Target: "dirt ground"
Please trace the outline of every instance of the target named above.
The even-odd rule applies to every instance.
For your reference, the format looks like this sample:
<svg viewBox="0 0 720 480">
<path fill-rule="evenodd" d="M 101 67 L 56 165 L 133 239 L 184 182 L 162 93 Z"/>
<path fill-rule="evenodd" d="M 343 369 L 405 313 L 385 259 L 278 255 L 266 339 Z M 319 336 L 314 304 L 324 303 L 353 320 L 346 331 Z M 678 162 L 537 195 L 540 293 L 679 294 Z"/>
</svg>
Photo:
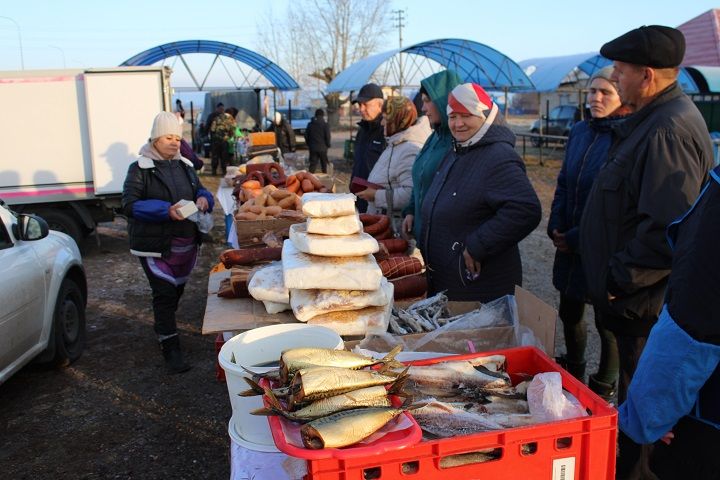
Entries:
<svg viewBox="0 0 720 480">
<path fill-rule="evenodd" d="M 89 286 L 87 313 L 87 347 L 81 359 L 67 369 L 54 370 L 36 366 L 26 367 L 0 387 L 0 477 L 6 479 L 221 479 L 229 477 L 229 439 L 227 429 L 231 409 L 225 384 L 216 382 L 214 337 L 200 334 L 206 299 L 207 273 L 225 247 L 222 214 L 218 206 L 212 243 L 206 243 L 179 307 L 178 320 L 183 348 L 192 370 L 182 375 L 169 376 L 164 373 L 161 355 L 153 334 L 149 287 L 137 259 L 129 254 L 124 220 L 99 227 L 99 244 L 92 236 L 85 246 L 84 260 Z M 534 158 L 527 158 L 528 173 L 543 203 L 543 223 L 521 244 L 524 264 L 524 286 L 550 304 L 557 305 L 557 295 L 550 282 L 553 253 L 552 245 L 544 232 L 560 160 L 551 160 L 541 167 Z M 339 177 L 347 179 L 347 162 L 342 160 L 342 143 L 347 133 L 337 134 L 330 154 Z M 201 179 L 211 192 L 217 189 L 218 179 L 202 174 Z M 591 359 L 596 361 L 597 339 L 591 336 Z M 558 351 L 562 350 L 562 338 L 558 336 Z"/>
</svg>

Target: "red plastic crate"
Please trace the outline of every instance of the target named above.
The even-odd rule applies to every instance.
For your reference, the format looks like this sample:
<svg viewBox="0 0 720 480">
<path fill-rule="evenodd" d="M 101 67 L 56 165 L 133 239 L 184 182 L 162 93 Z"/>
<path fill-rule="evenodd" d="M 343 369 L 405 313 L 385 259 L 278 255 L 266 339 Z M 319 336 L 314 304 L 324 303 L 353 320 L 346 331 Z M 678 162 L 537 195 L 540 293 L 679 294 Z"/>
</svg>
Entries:
<svg viewBox="0 0 720 480">
<path fill-rule="evenodd" d="M 217 334 L 215 340 L 215 368 L 216 372 L 215 375 L 218 382 L 224 383 L 226 382 L 225 373 L 224 369 L 220 365 L 218 360 L 218 356 L 222 347 L 225 343 L 224 338 L 221 332 Z"/>
<path fill-rule="evenodd" d="M 535 374 L 543 372 L 557 371 L 561 373 L 564 388 L 575 396 L 592 415 L 586 417 L 537 425 L 424 442 L 398 450 L 360 458 L 309 460 L 307 480 L 397 480 L 514 479 L 581 480 L 614 479 L 617 429 L 617 411 L 567 372 L 540 350 L 533 347 L 521 347 L 510 349 L 447 357 L 412 363 L 418 365 L 435 363 L 441 360 L 458 360 L 493 354 L 506 355 L 508 371 L 514 382 L 518 381 L 516 374 Z M 445 463 L 482 450 L 494 450 L 500 457 L 493 460 L 450 467 Z"/>
</svg>

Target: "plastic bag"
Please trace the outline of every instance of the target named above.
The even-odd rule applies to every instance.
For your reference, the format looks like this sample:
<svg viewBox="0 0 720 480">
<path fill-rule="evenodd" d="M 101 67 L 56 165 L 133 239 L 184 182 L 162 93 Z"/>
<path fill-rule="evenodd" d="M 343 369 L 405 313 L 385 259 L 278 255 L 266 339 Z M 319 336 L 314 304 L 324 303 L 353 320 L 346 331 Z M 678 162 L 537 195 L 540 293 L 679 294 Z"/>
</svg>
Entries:
<svg viewBox="0 0 720 480">
<path fill-rule="evenodd" d="M 187 219 L 194 222 L 198 224 L 198 228 L 201 233 L 209 233 L 212 228 L 214 224 L 212 214 L 205 212 L 197 211 L 189 217 Z"/>
<path fill-rule="evenodd" d="M 588 414 L 576 398 L 568 393 L 563 391 L 561 374 L 557 372 L 549 372 L 536 374 L 528 387 L 527 396 L 529 411 L 538 422 L 548 422 L 587 416 Z"/>
</svg>

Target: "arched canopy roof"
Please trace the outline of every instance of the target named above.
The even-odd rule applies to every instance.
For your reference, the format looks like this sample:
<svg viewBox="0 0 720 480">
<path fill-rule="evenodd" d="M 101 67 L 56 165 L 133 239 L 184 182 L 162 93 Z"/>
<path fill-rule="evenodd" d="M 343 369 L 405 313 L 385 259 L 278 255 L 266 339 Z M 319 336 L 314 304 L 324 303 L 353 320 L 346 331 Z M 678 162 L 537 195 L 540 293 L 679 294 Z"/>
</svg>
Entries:
<svg viewBox="0 0 720 480">
<path fill-rule="evenodd" d="M 533 83 L 516 63 L 508 57 L 494 49 L 478 42 L 462 39 L 439 39 L 420 43 L 401 49 L 396 49 L 370 56 L 351 65 L 341 72 L 337 76 L 327 87 L 327 92 L 357 91 L 369 81 L 375 71 L 384 63 L 399 53 L 416 55 L 430 59 L 444 67 L 456 71 L 464 81 L 477 83 L 488 89 L 534 90 Z"/>
<path fill-rule="evenodd" d="M 193 53 L 206 53 L 229 57 L 250 66 L 261 74 L 278 90 L 295 90 L 300 88 L 297 82 L 285 71 L 277 65 L 262 55 L 236 45 L 216 41 L 204 40 L 186 40 L 184 41 L 172 42 L 154 47 L 138 54 L 122 63 L 121 66 L 142 66 L 151 65 L 157 62 L 170 57 Z"/>
<path fill-rule="evenodd" d="M 689 66 L 685 68 L 698 86 L 698 90 L 700 94 L 711 93 L 720 93 L 720 67 L 716 66 Z"/>
<path fill-rule="evenodd" d="M 547 92 L 557 90 L 559 86 L 565 83 L 572 83 L 587 79 L 597 70 L 611 64 L 611 60 L 607 59 L 596 53 L 585 53 L 566 56 L 529 59 L 518 62 L 524 71 L 531 79 L 539 92 Z M 685 68 L 681 68 L 678 77 L 678 82 L 686 93 L 697 93 L 699 88 Z"/>
</svg>

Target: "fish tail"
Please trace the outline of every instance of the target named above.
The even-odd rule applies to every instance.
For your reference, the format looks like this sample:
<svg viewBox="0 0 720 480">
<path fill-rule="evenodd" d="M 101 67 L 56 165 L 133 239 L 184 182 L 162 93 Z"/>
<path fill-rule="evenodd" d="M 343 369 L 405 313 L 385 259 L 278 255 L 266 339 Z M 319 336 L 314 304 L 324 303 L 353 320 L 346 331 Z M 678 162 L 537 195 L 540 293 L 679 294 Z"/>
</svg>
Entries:
<svg viewBox="0 0 720 480">
<path fill-rule="evenodd" d="M 264 416 L 271 416 L 276 415 L 276 413 L 273 409 L 265 407 L 252 410 L 249 413 L 253 415 Z"/>
<path fill-rule="evenodd" d="M 265 392 L 263 388 L 258 383 L 251 379 L 247 377 L 243 377 L 244 381 L 252 388 L 239 393 L 238 395 L 245 397 L 261 395 Z"/>
<path fill-rule="evenodd" d="M 405 391 L 404 393 L 404 388 L 409 378 L 406 374 L 406 376 L 400 377 L 392 384 L 388 390 L 388 394 L 400 396 L 409 396 Z"/>
<path fill-rule="evenodd" d="M 392 349 L 387 355 L 380 360 L 380 362 L 392 368 L 401 368 L 405 365 L 395 360 L 395 358 L 402 350 L 402 345 L 398 345 Z"/>
</svg>

